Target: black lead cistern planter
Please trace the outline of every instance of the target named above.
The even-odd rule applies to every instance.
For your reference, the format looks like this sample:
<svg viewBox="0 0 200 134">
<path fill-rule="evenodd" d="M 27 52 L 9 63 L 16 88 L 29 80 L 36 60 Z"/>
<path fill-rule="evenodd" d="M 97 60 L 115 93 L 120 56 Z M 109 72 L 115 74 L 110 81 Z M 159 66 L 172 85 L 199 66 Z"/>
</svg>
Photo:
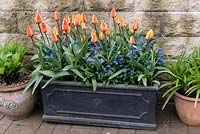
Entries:
<svg viewBox="0 0 200 134">
<path fill-rule="evenodd" d="M 112 86 L 104 86 L 99 83 L 97 91 L 93 92 L 91 87 L 85 87 L 82 83 L 76 82 L 69 82 L 55 81 L 48 85 L 45 89 L 41 90 L 44 109 L 43 120 L 48 121 L 64 123 L 77 124 L 92 125 L 113 127 L 142 129 L 149 128 L 156 128 L 156 120 L 155 122 L 157 99 L 157 91 L 158 87 L 156 86 L 143 87 L 139 86 L 124 86 L 120 84 Z"/>
</svg>

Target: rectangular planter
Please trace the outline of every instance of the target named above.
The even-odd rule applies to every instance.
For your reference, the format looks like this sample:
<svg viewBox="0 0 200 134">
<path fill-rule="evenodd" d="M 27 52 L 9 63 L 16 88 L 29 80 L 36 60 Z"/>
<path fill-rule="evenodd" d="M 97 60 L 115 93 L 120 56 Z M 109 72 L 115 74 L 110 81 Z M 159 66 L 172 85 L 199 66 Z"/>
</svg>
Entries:
<svg viewBox="0 0 200 134">
<path fill-rule="evenodd" d="M 77 124 L 92 125 L 113 127 L 124 128 L 133 128 L 137 129 L 152 128 L 156 128 L 156 123 L 155 119 L 157 102 L 157 92 L 158 86 L 151 86 L 147 87 L 128 85 L 130 86 L 125 86 L 121 84 L 110 86 L 103 86 L 102 84 L 98 84 L 98 88 L 96 92 L 92 91 L 92 87 L 88 87 L 79 82 L 70 82 L 54 81 L 45 88 L 46 89 L 41 90 L 44 109 L 43 120 L 48 121 L 64 123 Z"/>
</svg>

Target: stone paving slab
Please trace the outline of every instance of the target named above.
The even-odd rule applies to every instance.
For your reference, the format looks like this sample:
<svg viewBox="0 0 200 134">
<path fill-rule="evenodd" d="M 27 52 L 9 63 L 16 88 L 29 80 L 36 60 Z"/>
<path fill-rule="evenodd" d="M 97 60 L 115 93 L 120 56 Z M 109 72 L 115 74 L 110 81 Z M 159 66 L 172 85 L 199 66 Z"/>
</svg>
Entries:
<svg viewBox="0 0 200 134">
<path fill-rule="evenodd" d="M 200 134 L 200 127 L 194 127 L 188 126 L 182 123 L 178 118 L 175 111 L 174 105 L 170 105 L 163 111 L 162 112 L 159 105 L 159 107 L 157 115 L 157 119 L 158 127 L 156 130 L 145 130 L 123 129 L 114 128 L 100 127 L 91 126 L 75 125 L 63 124 L 55 123 L 51 123 L 43 121 L 42 120 L 42 112 L 41 108 L 37 108 L 30 117 L 27 118 L 19 121 L 11 121 L 1 114 L 0 115 L 0 134 Z"/>
</svg>

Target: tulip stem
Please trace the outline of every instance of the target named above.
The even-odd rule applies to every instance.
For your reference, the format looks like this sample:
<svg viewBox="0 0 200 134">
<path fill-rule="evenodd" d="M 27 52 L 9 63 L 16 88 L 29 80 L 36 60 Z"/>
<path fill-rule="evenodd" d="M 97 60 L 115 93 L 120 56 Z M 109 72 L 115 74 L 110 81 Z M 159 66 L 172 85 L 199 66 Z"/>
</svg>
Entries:
<svg viewBox="0 0 200 134">
<path fill-rule="evenodd" d="M 114 19 L 113 17 L 114 29 L 114 37 L 116 41 L 116 24 Z"/>
<path fill-rule="evenodd" d="M 49 46 L 50 48 L 50 42 L 48 38 L 46 32 L 45 35 L 47 39 Z"/>
<path fill-rule="evenodd" d="M 41 28 L 38 22 L 38 26 L 41 34 L 44 41 L 44 43 L 46 43 L 45 40 L 44 36 L 43 36 Z"/>
<path fill-rule="evenodd" d="M 59 34 L 61 34 L 60 26 L 59 25 L 58 21 L 56 21 L 57 23 Z"/>
<path fill-rule="evenodd" d="M 36 45 L 34 41 L 33 36 L 31 36 L 31 40 L 32 40 L 34 46 L 36 46 Z"/>
</svg>

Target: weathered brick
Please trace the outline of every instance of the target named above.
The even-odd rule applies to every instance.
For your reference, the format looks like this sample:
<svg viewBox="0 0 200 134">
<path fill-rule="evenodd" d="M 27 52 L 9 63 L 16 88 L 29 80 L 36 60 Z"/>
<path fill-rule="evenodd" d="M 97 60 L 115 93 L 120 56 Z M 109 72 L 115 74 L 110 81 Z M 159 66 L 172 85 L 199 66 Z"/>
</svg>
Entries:
<svg viewBox="0 0 200 134">
<path fill-rule="evenodd" d="M 76 11 L 83 10 L 83 0 L 38 0 L 36 8 L 42 11 L 56 11 L 54 10 L 63 11 Z"/>
<path fill-rule="evenodd" d="M 185 37 L 162 37 L 158 38 L 159 45 L 160 44 L 161 44 L 164 52 L 165 54 L 171 57 L 177 57 L 186 47 L 187 42 L 187 38 Z"/>
<path fill-rule="evenodd" d="M 200 11 L 200 1 L 198 0 L 189 0 L 189 11 Z"/>
<path fill-rule="evenodd" d="M 16 32 L 17 28 L 17 14 L 14 12 L 2 12 L 1 10 L 0 15 L 0 19 L 1 17 L 0 24 L 0 33 L 3 32 L 12 33 Z"/>
<path fill-rule="evenodd" d="M 179 13 L 165 13 L 163 16 L 163 34 L 164 36 L 177 37 L 182 37 L 199 36 L 200 34 L 200 28 L 199 30 L 200 24 L 200 19 L 199 17 L 200 13 L 183 13 L 177 12 Z"/>
<path fill-rule="evenodd" d="M 188 55 L 192 53 L 195 49 L 197 47 L 199 47 L 200 39 L 200 37 L 188 37 L 187 40 L 187 47 L 186 45 L 187 53 Z"/>
<path fill-rule="evenodd" d="M 181 3 L 180 0 L 134 0 L 136 1 L 135 8 L 136 11 L 187 11 L 188 9 L 188 1 L 186 0 L 181 0 Z"/>
<path fill-rule="evenodd" d="M 28 0 L 30 1 L 24 0 L 0 0 L 0 10 L 3 11 L 33 11 L 34 9 L 34 5 L 35 7 L 36 1 L 34 0 Z"/>
<path fill-rule="evenodd" d="M 187 134 L 187 126 L 185 124 L 181 123 L 171 123 L 171 132 L 170 130 L 171 134 Z"/>
<path fill-rule="evenodd" d="M 90 11 L 109 11 L 113 8 L 111 7 L 115 7 L 117 9 L 115 10 L 124 11 L 134 11 L 134 7 L 135 3 L 134 5 L 135 0 L 85 0 L 84 2 L 85 6 L 85 10 Z"/>
</svg>

